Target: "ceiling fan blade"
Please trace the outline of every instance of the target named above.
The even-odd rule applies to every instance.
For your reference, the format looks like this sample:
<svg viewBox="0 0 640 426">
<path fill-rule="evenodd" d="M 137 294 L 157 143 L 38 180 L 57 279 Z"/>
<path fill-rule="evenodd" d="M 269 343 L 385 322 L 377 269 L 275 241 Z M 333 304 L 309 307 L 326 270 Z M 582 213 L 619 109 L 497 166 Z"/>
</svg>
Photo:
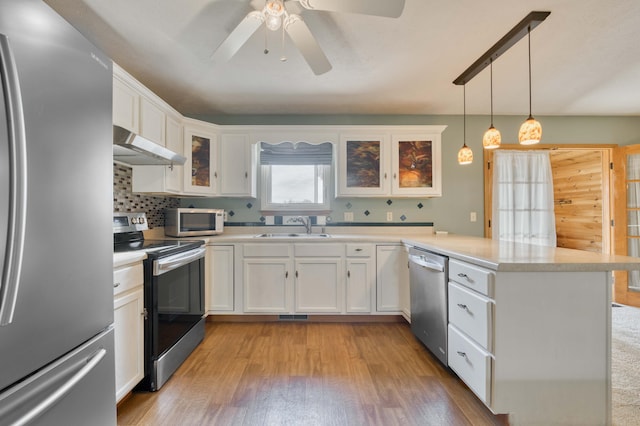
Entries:
<svg viewBox="0 0 640 426">
<path fill-rule="evenodd" d="M 321 75 L 331 70 L 332 66 L 317 42 L 315 38 L 306 24 L 299 15 L 290 14 L 287 20 L 285 28 L 290 37 L 312 70 L 316 75 Z"/>
<path fill-rule="evenodd" d="M 402 14 L 406 0 L 299 0 L 301 5 L 306 9 L 353 13 L 380 16 L 384 17 L 397 18 Z"/>
<path fill-rule="evenodd" d="M 233 57 L 238 50 L 239 50 L 264 22 L 264 18 L 262 14 L 256 10 L 247 15 L 220 45 L 213 54 L 212 59 L 219 61 L 227 61 Z"/>
</svg>

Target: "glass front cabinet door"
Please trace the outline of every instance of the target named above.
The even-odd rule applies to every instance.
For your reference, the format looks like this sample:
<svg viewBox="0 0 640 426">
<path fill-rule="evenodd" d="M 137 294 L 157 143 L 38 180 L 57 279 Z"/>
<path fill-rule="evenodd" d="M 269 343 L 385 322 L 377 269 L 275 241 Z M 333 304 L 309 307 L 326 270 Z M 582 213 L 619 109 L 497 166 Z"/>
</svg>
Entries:
<svg viewBox="0 0 640 426">
<path fill-rule="evenodd" d="M 338 172 L 337 196 L 383 196 L 389 193 L 390 187 L 390 182 L 388 168 L 388 146 L 390 141 L 387 135 L 363 135 L 341 135 L 338 158 L 339 163 Z"/>
<path fill-rule="evenodd" d="M 413 135 L 392 135 L 392 194 L 402 196 L 441 196 L 440 145 L 440 134 L 417 134 Z"/>
<path fill-rule="evenodd" d="M 196 194 L 216 195 L 218 192 L 217 136 L 215 132 L 209 129 L 196 127 L 185 127 L 185 132 L 184 143 L 185 147 L 184 152 L 187 159 L 184 168 L 184 192 Z"/>
</svg>

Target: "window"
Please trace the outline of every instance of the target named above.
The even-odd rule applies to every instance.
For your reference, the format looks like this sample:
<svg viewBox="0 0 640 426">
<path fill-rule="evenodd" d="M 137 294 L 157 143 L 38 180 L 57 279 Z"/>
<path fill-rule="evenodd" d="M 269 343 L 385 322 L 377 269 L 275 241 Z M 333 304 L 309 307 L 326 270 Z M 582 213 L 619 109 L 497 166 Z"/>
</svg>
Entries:
<svg viewBox="0 0 640 426">
<path fill-rule="evenodd" d="M 262 211 L 268 211 L 279 212 L 283 211 L 301 214 L 308 212 L 318 213 L 330 211 L 329 192 L 331 179 L 332 157 L 333 146 L 328 142 L 318 145 L 299 142 L 295 144 L 288 142 L 276 145 L 269 144 L 262 142 L 260 155 Z"/>
</svg>

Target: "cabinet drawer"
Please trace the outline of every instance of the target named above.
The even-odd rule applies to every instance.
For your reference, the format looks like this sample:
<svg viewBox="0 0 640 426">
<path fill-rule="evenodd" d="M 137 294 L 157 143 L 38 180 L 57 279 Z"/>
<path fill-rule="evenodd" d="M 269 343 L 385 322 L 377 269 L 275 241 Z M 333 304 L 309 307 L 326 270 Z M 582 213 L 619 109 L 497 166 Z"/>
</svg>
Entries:
<svg viewBox="0 0 640 426">
<path fill-rule="evenodd" d="M 290 257 L 290 244 L 274 244 L 268 243 L 266 244 L 244 244 L 243 249 L 244 257 Z"/>
<path fill-rule="evenodd" d="M 449 321 L 490 352 L 492 351 L 492 318 L 493 304 L 491 300 L 460 285 L 450 282 L 449 284 L 448 303 Z"/>
<path fill-rule="evenodd" d="M 340 257 L 344 255 L 344 244 L 317 244 L 308 244 L 305 243 L 301 244 L 294 244 L 294 253 L 296 257 Z"/>
<path fill-rule="evenodd" d="M 346 257 L 371 257 L 373 250 L 373 246 L 369 244 L 346 244 Z"/>
<path fill-rule="evenodd" d="M 450 259 L 449 266 L 449 280 L 456 282 L 490 297 L 493 297 L 493 281 L 494 274 L 492 271 L 470 264 L 458 261 L 454 259 Z"/>
<path fill-rule="evenodd" d="M 144 280 L 143 265 L 141 262 L 136 264 L 115 269 L 114 270 L 113 277 L 114 295 L 116 295 L 131 289 L 137 286 L 143 285 Z"/>
<path fill-rule="evenodd" d="M 491 368 L 492 360 L 490 354 L 477 345 L 452 325 L 448 325 L 448 364 L 479 398 L 488 406 L 490 406 L 491 388 Z"/>
</svg>

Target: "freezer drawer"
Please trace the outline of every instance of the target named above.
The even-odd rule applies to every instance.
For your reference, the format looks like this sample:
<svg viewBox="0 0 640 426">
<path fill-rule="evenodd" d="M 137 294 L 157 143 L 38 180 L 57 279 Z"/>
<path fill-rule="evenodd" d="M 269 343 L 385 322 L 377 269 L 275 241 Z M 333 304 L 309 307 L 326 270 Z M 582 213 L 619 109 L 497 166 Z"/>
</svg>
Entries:
<svg viewBox="0 0 640 426">
<path fill-rule="evenodd" d="M 87 425 L 112 426 L 116 424 L 115 380 L 114 369 L 114 344 L 113 327 L 109 328 L 89 341 L 45 367 L 32 376 L 0 394 L 0 425 L 28 424 L 29 426 L 48 425 L 83 426 Z"/>
</svg>

